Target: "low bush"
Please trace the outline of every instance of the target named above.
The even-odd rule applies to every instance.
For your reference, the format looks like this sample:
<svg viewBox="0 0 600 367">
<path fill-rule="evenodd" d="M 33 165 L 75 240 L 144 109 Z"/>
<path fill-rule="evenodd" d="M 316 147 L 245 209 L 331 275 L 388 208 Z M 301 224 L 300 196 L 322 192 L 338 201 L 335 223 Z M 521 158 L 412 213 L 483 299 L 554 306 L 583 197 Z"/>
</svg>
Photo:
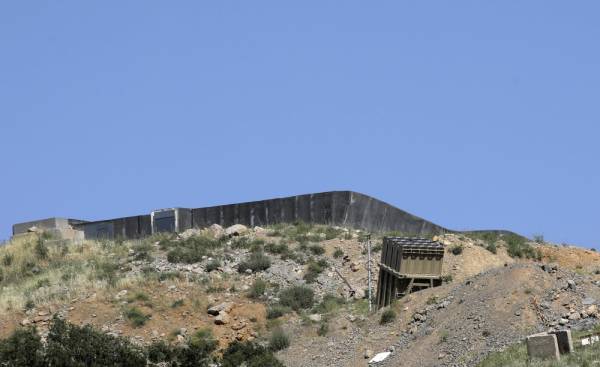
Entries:
<svg viewBox="0 0 600 367">
<path fill-rule="evenodd" d="M 302 309 L 307 309 L 312 307 L 314 302 L 314 292 L 310 288 L 303 286 L 292 286 L 281 291 L 279 295 L 281 305 L 289 307 L 294 310 L 298 311 Z"/>
<path fill-rule="evenodd" d="M 265 270 L 269 268 L 271 264 L 270 258 L 262 252 L 256 252 L 251 254 L 247 259 L 241 262 L 238 266 L 238 271 L 243 274 L 247 269 L 251 269 L 253 273 L 256 272 Z"/>
<path fill-rule="evenodd" d="M 269 348 L 274 351 L 279 351 L 287 348 L 290 344 L 289 338 L 287 334 L 280 328 L 276 328 L 271 334 L 269 341 Z"/>
<path fill-rule="evenodd" d="M 115 262 L 107 261 L 101 261 L 94 264 L 94 274 L 97 279 L 106 281 L 110 286 L 115 286 L 119 277 L 118 274 L 119 266 Z"/>
<path fill-rule="evenodd" d="M 177 299 L 171 304 L 171 308 L 177 308 L 183 306 L 185 302 L 184 301 L 183 299 Z"/>
<path fill-rule="evenodd" d="M 337 247 L 333 253 L 333 257 L 335 258 L 339 258 L 344 256 L 344 253 L 342 249 L 338 248 Z"/>
<path fill-rule="evenodd" d="M 253 283 L 250 288 L 248 295 L 250 298 L 257 299 L 263 296 L 265 292 L 267 287 L 267 283 L 263 280 L 259 278 L 253 282 Z"/>
<path fill-rule="evenodd" d="M 497 252 L 497 247 L 495 243 L 489 243 L 485 248 L 490 252 L 494 254 L 498 253 Z"/>
<path fill-rule="evenodd" d="M 284 242 L 280 242 L 276 244 L 274 243 L 269 243 L 264 246 L 265 251 L 266 251 L 272 254 L 285 254 L 289 252 L 289 248 L 287 244 Z"/>
<path fill-rule="evenodd" d="M 153 247 L 153 246 L 150 242 L 146 241 L 145 241 L 132 246 L 132 250 L 134 251 L 133 259 L 137 261 L 145 261 L 149 262 L 153 261 L 152 253 Z"/>
<path fill-rule="evenodd" d="M 330 294 L 326 294 L 320 303 L 314 307 L 313 312 L 321 314 L 326 314 L 331 313 L 337 310 L 346 303 L 346 299 Z"/>
<path fill-rule="evenodd" d="M 312 261 L 314 260 L 309 261 L 307 269 L 307 271 L 303 277 L 304 280 L 308 283 L 313 283 L 317 278 L 328 266 L 328 264 L 326 260 L 322 259 L 318 261 Z"/>
<path fill-rule="evenodd" d="M 220 267 L 221 267 L 221 263 L 220 261 L 216 259 L 211 259 L 206 265 L 205 269 L 208 273 L 209 272 L 216 270 Z"/>
<path fill-rule="evenodd" d="M 386 324 L 392 322 L 396 319 L 396 314 L 394 310 L 390 309 L 387 309 L 382 312 L 380 320 L 380 324 Z"/>
<path fill-rule="evenodd" d="M 325 253 L 325 248 L 324 250 L 323 246 L 317 244 L 313 244 L 308 247 L 308 248 L 312 254 L 317 255 L 321 255 Z"/>
<path fill-rule="evenodd" d="M 247 367 L 284 367 L 284 365 L 276 359 L 271 350 L 256 343 L 247 341 L 245 342 L 233 341 L 224 352 L 221 361 L 221 367 L 238 367 L 243 365 Z"/>
<path fill-rule="evenodd" d="M 178 241 L 172 241 L 174 240 L 159 243 L 159 246 L 169 250 L 167 254 L 167 260 L 172 263 L 187 263 L 189 264 L 199 262 L 201 261 L 203 256 L 210 256 L 212 250 L 222 247 L 224 245 L 225 239 L 216 239 L 204 236 L 193 236 L 184 240 Z"/>
<path fill-rule="evenodd" d="M 450 252 L 454 255 L 458 255 L 462 254 L 463 250 L 464 249 L 462 245 L 455 245 L 450 248 Z"/>
<path fill-rule="evenodd" d="M 11 334 L 7 339 L 0 341 L 0 364 L 7 366 L 26 366 L 39 367 L 44 366 L 44 354 L 43 345 L 39 336 L 34 328 L 30 328 L 26 329 L 18 329 Z"/>
<path fill-rule="evenodd" d="M 274 305 L 268 308 L 267 309 L 267 313 L 266 315 L 267 319 L 275 319 L 280 317 L 291 311 L 290 307 L 286 307 L 281 305 Z"/>
<path fill-rule="evenodd" d="M 45 243 L 44 239 L 41 237 L 39 237 L 36 242 L 35 248 L 35 252 L 36 256 L 40 259 L 47 259 L 48 255 L 48 248 Z"/>
<path fill-rule="evenodd" d="M 317 335 L 319 336 L 323 336 L 327 335 L 328 331 L 329 331 L 329 327 L 327 322 L 321 322 L 317 330 Z"/>
<path fill-rule="evenodd" d="M 150 317 L 150 316 L 143 313 L 139 308 L 135 307 L 129 307 L 131 308 L 127 308 L 124 314 L 127 319 L 131 322 L 134 327 L 138 327 L 143 326 Z"/>
<path fill-rule="evenodd" d="M 518 235 L 511 234 L 503 237 L 503 238 L 507 245 L 507 252 L 511 257 L 522 258 L 529 258 L 539 260 L 541 260 L 542 256 L 541 252 L 526 242 L 526 239 Z"/>
</svg>

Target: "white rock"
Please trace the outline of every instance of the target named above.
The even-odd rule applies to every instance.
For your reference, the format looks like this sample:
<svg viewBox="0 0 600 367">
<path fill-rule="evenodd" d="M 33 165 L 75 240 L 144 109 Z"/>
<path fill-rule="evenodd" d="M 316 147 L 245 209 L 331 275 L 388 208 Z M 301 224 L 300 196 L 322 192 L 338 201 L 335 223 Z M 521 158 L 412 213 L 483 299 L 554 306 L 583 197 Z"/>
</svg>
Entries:
<svg viewBox="0 0 600 367">
<path fill-rule="evenodd" d="M 322 316 L 319 314 L 312 314 L 308 316 L 309 319 L 314 322 L 320 322 L 322 320 Z"/>
<path fill-rule="evenodd" d="M 236 224 L 229 227 L 225 230 L 225 234 L 231 236 L 241 235 L 246 233 L 249 229 L 247 227 L 241 224 Z"/>
</svg>

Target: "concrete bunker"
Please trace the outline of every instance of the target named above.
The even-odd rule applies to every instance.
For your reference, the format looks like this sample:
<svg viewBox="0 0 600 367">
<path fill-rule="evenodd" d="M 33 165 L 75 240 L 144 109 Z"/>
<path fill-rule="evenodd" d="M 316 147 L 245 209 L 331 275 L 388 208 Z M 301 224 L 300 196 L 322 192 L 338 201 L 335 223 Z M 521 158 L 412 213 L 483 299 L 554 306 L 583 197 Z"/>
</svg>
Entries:
<svg viewBox="0 0 600 367">
<path fill-rule="evenodd" d="M 441 243 L 427 239 L 414 237 L 384 237 L 383 242 L 377 288 L 377 308 L 386 307 L 395 299 L 415 291 L 441 285 L 442 281 L 441 277 L 444 252 L 444 247 Z"/>
</svg>

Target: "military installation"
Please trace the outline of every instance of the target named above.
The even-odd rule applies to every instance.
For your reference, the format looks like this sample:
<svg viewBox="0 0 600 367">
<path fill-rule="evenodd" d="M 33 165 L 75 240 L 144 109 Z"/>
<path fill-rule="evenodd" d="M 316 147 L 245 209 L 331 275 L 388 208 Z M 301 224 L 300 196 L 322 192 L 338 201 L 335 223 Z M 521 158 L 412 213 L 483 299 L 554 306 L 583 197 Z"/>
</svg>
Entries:
<svg viewBox="0 0 600 367">
<path fill-rule="evenodd" d="M 267 226 L 279 223 L 290 223 L 299 222 L 339 226 L 360 229 L 376 233 L 395 231 L 417 235 L 441 234 L 449 231 L 443 227 L 413 215 L 375 198 L 352 191 L 332 191 L 249 202 L 198 208 L 172 208 L 155 210 L 148 214 L 104 220 L 90 221 L 77 219 L 53 218 L 26 222 L 13 225 L 13 235 L 25 234 L 33 227 L 46 231 L 53 232 L 54 236 L 70 239 L 131 239 L 142 238 L 160 232 L 182 232 L 191 228 L 204 228 L 216 223 L 225 227 L 235 224 L 241 224 L 252 227 L 257 226 Z"/>
<path fill-rule="evenodd" d="M 377 296 L 376 303 L 379 308 L 388 306 L 394 300 L 415 291 L 442 285 L 442 268 L 444 252 L 444 246 L 439 242 L 423 238 L 407 237 L 384 237 L 383 241 L 377 289 Z"/>
</svg>

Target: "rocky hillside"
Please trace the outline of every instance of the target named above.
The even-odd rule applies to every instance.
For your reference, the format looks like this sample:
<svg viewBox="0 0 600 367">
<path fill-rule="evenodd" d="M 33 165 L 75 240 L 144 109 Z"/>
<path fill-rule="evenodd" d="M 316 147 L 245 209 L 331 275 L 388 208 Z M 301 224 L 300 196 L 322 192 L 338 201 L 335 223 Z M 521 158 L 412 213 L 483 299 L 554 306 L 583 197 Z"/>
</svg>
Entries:
<svg viewBox="0 0 600 367">
<path fill-rule="evenodd" d="M 89 325 L 109 335 L 126 337 L 142 346 L 162 341 L 170 345 L 185 345 L 196 332 L 208 330 L 216 342 L 215 355 L 220 355 L 233 341 L 248 341 L 269 347 L 286 366 L 364 366 L 375 353 L 390 351 L 390 355 L 381 365 L 398 366 L 475 366 L 490 352 L 502 349 L 532 332 L 556 327 L 589 328 L 597 323 L 596 300 L 600 300 L 600 255 L 585 249 L 526 241 L 518 236 L 497 234 L 445 235 L 435 238 L 446 245 L 443 286 L 415 293 L 395 302 L 390 308 L 369 313 L 367 299 L 367 260 L 363 232 L 351 229 L 300 224 L 251 229 L 238 225 L 225 229 L 215 225 L 205 230 L 189 230 L 179 235 L 164 235 L 133 241 L 89 241 L 77 244 L 54 240 L 39 232 L 19 236 L 0 249 L 0 337 L 6 338 L 19 328 L 33 326 L 44 339 L 54 314 L 75 325 Z M 376 236 L 372 240 L 374 260 L 379 258 L 381 238 Z M 378 272 L 373 271 L 374 285 Z"/>
</svg>

